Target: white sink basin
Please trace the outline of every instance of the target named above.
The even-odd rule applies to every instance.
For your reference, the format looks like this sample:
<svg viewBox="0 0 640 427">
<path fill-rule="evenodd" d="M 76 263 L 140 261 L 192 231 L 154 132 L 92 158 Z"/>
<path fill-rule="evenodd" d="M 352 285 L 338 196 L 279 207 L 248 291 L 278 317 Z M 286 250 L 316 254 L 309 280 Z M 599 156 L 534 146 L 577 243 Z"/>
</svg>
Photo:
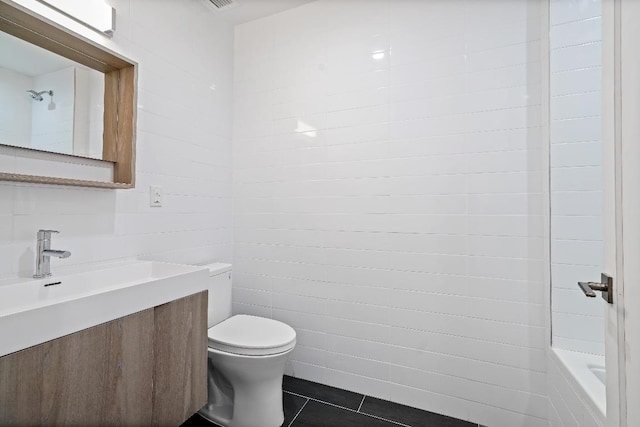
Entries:
<svg viewBox="0 0 640 427">
<path fill-rule="evenodd" d="M 187 296 L 207 289 L 208 270 L 199 267 L 146 261 L 133 261 L 85 269 L 78 269 L 43 279 L 14 279 L 0 282 L 0 357 L 5 355 L 75 332 Z"/>
</svg>

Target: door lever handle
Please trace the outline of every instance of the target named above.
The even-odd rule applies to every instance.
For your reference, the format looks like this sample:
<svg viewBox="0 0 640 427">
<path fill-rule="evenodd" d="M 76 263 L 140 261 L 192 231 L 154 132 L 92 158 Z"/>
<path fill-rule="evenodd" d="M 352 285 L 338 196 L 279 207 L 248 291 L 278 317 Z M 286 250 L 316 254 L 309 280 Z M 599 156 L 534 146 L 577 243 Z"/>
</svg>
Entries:
<svg viewBox="0 0 640 427">
<path fill-rule="evenodd" d="M 587 297 L 597 297 L 596 291 L 602 292 L 602 296 L 609 304 L 613 304 L 613 278 L 603 273 L 601 276 L 601 282 L 578 282 L 578 285 L 583 292 Z"/>
<path fill-rule="evenodd" d="M 600 284 L 592 282 L 578 282 L 579 287 L 580 287 L 584 294 L 588 297 L 594 297 L 594 299 L 597 295 L 595 291 L 598 290 L 605 290 L 603 286 Z"/>
</svg>

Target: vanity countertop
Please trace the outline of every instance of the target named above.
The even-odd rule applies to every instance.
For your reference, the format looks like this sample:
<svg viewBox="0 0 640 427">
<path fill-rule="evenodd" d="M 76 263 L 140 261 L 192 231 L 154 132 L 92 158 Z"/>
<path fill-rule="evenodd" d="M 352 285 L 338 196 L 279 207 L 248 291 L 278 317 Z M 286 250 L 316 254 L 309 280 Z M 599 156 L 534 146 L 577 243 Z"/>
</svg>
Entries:
<svg viewBox="0 0 640 427">
<path fill-rule="evenodd" d="M 208 268 L 149 261 L 127 261 L 115 263 L 65 269 L 54 275 L 43 279 L 13 278 L 0 281 L 0 357 L 8 354 L 94 326 L 178 299 L 207 289 Z"/>
</svg>

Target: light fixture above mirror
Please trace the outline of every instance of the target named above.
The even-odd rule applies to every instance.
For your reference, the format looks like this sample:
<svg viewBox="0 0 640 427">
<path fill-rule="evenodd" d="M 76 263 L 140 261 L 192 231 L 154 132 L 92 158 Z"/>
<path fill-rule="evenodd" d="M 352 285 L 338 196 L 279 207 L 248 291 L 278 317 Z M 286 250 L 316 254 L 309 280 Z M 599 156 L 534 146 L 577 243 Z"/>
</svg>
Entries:
<svg viewBox="0 0 640 427">
<path fill-rule="evenodd" d="M 71 18 L 92 29 L 111 37 L 115 29 L 115 10 L 103 0 L 36 0 L 46 5 L 56 11 Z"/>
</svg>

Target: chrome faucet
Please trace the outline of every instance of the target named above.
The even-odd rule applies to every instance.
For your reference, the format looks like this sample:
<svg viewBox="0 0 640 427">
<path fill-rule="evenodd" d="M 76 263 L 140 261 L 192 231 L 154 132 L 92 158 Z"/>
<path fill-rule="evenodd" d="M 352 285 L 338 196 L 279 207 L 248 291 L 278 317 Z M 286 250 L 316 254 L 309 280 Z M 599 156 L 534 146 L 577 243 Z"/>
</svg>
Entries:
<svg viewBox="0 0 640 427">
<path fill-rule="evenodd" d="M 51 245 L 51 234 L 60 232 L 54 230 L 39 230 L 37 235 L 36 271 L 33 277 L 36 278 L 42 278 L 51 276 L 50 267 L 50 257 L 63 258 L 67 258 L 71 256 L 70 251 L 56 250 L 50 249 Z"/>
</svg>

